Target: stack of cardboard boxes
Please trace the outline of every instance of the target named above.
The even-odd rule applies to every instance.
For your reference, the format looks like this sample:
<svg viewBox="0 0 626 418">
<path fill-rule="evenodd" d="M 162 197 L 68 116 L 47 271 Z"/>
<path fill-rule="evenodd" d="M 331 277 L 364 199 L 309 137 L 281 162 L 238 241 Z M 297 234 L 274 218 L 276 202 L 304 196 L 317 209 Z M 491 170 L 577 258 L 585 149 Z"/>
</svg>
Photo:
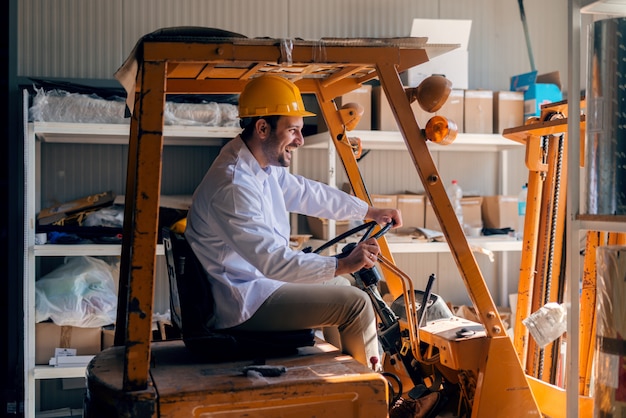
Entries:
<svg viewBox="0 0 626 418">
<path fill-rule="evenodd" d="M 477 236 L 482 228 L 499 229 L 516 229 L 518 220 L 518 196 L 493 195 L 495 196 L 467 196 L 462 199 L 461 203 L 463 210 L 464 225 L 467 235 Z M 417 194 L 403 193 L 401 194 L 372 194 L 370 197 L 374 206 L 388 208 L 396 208 L 401 211 L 403 220 L 403 227 L 409 228 L 424 228 L 434 230 L 442 230 L 430 202 L 425 195 Z M 310 232 L 314 238 L 327 240 L 334 237 L 329 237 L 327 231 L 327 220 L 308 217 Z M 348 230 L 348 222 L 336 222 L 336 236 Z"/>
<path fill-rule="evenodd" d="M 52 360 L 54 364 L 56 356 L 68 356 L 77 357 L 79 364 L 85 361 L 84 366 L 89 361 L 88 357 L 93 356 L 105 349 L 113 346 L 115 329 L 113 325 L 101 327 L 89 327 L 61 326 L 49 321 L 35 323 L 35 365 L 50 365 Z M 173 326 L 169 320 L 153 320 L 153 341 L 180 338 L 178 330 Z"/>
<path fill-rule="evenodd" d="M 412 109 L 419 126 L 423 129 L 429 120 L 435 115 L 444 116 L 456 124 L 459 133 L 490 134 L 501 134 L 505 128 L 520 126 L 524 124 L 524 91 L 503 91 L 493 92 L 489 90 L 467 90 L 453 89 L 443 107 L 435 113 L 430 113 L 423 111 L 416 101 L 411 104 Z M 355 130 L 399 131 L 399 129 L 386 97 L 380 86 L 364 85 L 360 88 L 336 99 L 338 108 L 347 103 L 358 103 L 363 107 L 364 113 Z M 328 130 L 325 121 L 319 115 L 317 128 L 320 133 Z"/>
<path fill-rule="evenodd" d="M 88 328 L 68 326 L 59 326 L 52 322 L 40 322 L 35 325 L 36 342 L 35 351 L 35 364 L 40 365 L 48 365 L 51 359 L 56 356 L 55 352 L 59 348 L 76 350 L 74 356 L 83 356 L 94 355 L 101 351 L 102 347 L 102 328 L 98 327 L 92 328 Z"/>
</svg>

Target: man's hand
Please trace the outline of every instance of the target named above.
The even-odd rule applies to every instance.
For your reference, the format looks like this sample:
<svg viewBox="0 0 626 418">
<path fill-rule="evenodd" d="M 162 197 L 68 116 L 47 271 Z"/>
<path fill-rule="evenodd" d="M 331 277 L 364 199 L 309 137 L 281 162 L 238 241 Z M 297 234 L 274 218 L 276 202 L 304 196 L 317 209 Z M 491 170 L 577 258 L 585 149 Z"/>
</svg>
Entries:
<svg viewBox="0 0 626 418">
<path fill-rule="evenodd" d="M 402 219 L 400 211 L 396 209 L 388 208 L 383 208 L 369 207 L 368 212 L 367 210 L 366 218 L 376 221 L 378 225 L 382 226 L 387 224 L 392 221 L 394 221 L 393 228 L 397 228 L 402 226 Z"/>
<path fill-rule="evenodd" d="M 362 268 L 370 268 L 374 266 L 377 260 L 378 255 L 380 252 L 380 248 L 376 239 L 374 238 L 370 238 L 357 244 L 355 248 L 347 256 L 338 259 L 338 266 L 335 275 L 337 276 L 352 273 L 358 271 Z"/>
</svg>

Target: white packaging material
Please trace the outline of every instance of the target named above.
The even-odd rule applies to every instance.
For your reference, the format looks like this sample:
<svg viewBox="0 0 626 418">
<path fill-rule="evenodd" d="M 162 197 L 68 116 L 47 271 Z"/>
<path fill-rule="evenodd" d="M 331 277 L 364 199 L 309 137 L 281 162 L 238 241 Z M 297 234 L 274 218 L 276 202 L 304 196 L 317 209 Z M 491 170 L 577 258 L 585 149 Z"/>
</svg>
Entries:
<svg viewBox="0 0 626 418">
<path fill-rule="evenodd" d="M 543 348 L 561 336 L 566 331 L 567 325 L 567 315 L 565 305 L 554 302 L 551 302 L 546 304 L 537 311 L 533 313 L 527 318 L 522 321 L 529 331 L 532 336 L 540 347 Z"/>
</svg>

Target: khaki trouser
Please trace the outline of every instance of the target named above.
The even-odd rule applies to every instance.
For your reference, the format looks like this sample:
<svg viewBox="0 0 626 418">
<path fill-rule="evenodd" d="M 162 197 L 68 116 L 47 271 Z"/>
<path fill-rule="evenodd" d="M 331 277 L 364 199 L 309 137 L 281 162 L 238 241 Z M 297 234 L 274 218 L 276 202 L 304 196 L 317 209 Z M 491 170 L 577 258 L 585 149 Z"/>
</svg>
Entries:
<svg viewBox="0 0 626 418">
<path fill-rule="evenodd" d="M 372 367 L 369 359 L 373 357 L 380 359 L 375 316 L 369 297 L 364 291 L 352 286 L 336 286 L 324 284 L 294 284 L 288 283 L 282 286 L 269 297 L 251 318 L 233 329 L 264 331 L 285 331 L 303 329 L 315 329 L 331 327 L 336 327 L 339 333 L 340 341 L 340 347 L 344 353 L 348 354 L 364 365 Z"/>
</svg>

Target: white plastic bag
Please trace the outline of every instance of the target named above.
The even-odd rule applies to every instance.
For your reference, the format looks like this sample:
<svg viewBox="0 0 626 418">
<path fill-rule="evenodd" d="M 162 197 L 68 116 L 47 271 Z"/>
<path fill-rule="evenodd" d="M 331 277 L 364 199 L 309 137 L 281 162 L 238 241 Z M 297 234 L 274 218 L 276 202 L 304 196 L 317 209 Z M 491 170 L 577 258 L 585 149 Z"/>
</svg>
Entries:
<svg viewBox="0 0 626 418">
<path fill-rule="evenodd" d="M 66 257 L 65 263 L 38 280 L 35 285 L 35 319 L 37 323 L 50 319 L 56 324 L 62 326 L 91 327 L 99 327 L 115 323 L 117 305 L 116 284 L 113 274 L 117 271 L 115 267 L 97 258 L 83 256 L 81 257 Z"/>
<path fill-rule="evenodd" d="M 554 302 L 549 302 L 521 322 L 527 327 L 527 328 L 539 346 L 543 348 L 561 336 L 566 331 L 567 325 L 567 313 L 565 305 Z"/>
</svg>

